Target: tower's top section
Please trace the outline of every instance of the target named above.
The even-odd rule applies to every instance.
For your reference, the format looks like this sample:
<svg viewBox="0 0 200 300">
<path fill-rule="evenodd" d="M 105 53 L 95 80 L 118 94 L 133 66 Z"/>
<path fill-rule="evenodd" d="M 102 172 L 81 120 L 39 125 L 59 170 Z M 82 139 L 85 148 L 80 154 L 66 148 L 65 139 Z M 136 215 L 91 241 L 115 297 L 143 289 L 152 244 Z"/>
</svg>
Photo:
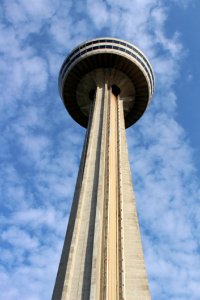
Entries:
<svg viewBox="0 0 200 300">
<path fill-rule="evenodd" d="M 154 76 L 152 68 L 149 62 L 143 53 L 138 48 L 127 42 L 119 39 L 109 38 L 99 38 L 85 42 L 74 49 L 65 60 L 61 68 L 59 76 L 59 91 L 66 108 L 71 116 L 82 126 L 87 127 L 91 99 L 91 94 L 101 82 L 96 74 L 100 74 L 105 78 L 104 82 L 110 86 L 117 85 L 120 90 L 120 98 L 123 102 L 126 128 L 135 123 L 143 114 L 154 92 Z"/>
</svg>

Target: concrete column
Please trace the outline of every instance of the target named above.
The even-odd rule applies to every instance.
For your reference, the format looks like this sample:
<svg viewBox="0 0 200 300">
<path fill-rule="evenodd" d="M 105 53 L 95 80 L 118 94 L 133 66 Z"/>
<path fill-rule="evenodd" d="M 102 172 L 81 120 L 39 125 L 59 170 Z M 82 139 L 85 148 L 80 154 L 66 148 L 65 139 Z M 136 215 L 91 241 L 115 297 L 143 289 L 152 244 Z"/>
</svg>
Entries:
<svg viewBox="0 0 200 300">
<path fill-rule="evenodd" d="M 123 111 L 123 103 L 118 96 L 113 95 L 111 86 L 112 80 L 110 70 L 97 70 L 94 77 L 97 86 L 95 99 L 91 106 L 90 119 L 86 135 L 79 172 L 68 226 L 55 285 L 52 300 L 90 300 L 119 300 L 123 299 L 132 300 L 141 300 L 150 299 L 144 262 L 141 243 L 131 179 L 126 140 Z"/>
</svg>

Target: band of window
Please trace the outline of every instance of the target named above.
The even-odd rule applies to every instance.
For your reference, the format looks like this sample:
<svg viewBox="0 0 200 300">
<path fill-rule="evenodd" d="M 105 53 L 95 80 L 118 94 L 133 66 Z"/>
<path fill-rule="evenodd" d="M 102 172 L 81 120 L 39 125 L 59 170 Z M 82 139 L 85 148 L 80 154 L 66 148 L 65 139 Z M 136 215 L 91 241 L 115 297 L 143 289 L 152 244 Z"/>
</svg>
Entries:
<svg viewBox="0 0 200 300">
<path fill-rule="evenodd" d="M 65 61 L 61 69 L 60 74 L 60 78 L 59 80 L 60 84 L 68 67 L 79 57 L 86 53 L 88 53 L 94 50 L 101 49 L 113 49 L 121 51 L 126 53 L 135 58 L 143 67 L 147 73 L 148 78 L 149 78 L 151 89 L 151 93 L 152 95 L 154 89 L 154 85 L 152 81 L 153 75 L 151 68 L 148 62 L 144 56 L 135 48 L 124 42 L 114 40 L 110 40 L 106 39 L 104 40 L 95 40 L 84 44 L 74 50 L 68 57 Z M 119 45 L 120 44 L 129 47 L 142 57 L 148 65 L 149 69 L 148 70 L 146 66 L 140 58 L 132 52 L 124 48 L 119 46 L 111 45 L 106 44 L 102 45 L 99 43 L 104 43 L 106 42 L 114 42 L 114 43 Z M 98 43 L 99 44 L 98 46 L 94 46 L 84 49 L 84 48 Z M 151 76 L 150 77 L 149 70 L 151 74 Z M 77 54 L 77 55 L 74 54 L 78 53 Z"/>
</svg>

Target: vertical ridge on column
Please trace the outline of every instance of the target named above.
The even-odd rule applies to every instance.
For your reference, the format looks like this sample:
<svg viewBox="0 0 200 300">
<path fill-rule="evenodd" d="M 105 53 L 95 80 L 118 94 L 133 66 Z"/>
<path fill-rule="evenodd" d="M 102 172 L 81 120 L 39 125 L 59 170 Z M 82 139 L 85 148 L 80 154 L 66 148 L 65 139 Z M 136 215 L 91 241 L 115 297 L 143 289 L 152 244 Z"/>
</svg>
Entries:
<svg viewBox="0 0 200 300">
<path fill-rule="evenodd" d="M 105 169 L 104 178 L 105 176 L 104 185 L 104 198 L 103 217 L 102 238 L 102 243 L 101 264 L 101 268 L 102 266 L 101 275 L 101 286 L 100 299 L 102 300 L 107 299 L 107 278 L 108 272 L 107 268 L 108 258 L 107 252 L 108 230 L 108 215 L 109 183 L 109 170 L 108 166 L 109 158 L 109 147 L 110 143 L 109 139 L 110 117 L 110 93 L 108 87 L 108 82 L 106 82 L 105 86 L 106 90 L 105 97 L 104 101 L 107 103 L 106 120 L 105 127 L 106 127 L 105 140 L 105 149 L 104 147 L 105 155 Z"/>
<path fill-rule="evenodd" d="M 109 99 L 110 107 L 110 114 L 109 121 L 110 119 L 109 130 L 109 143 L 108 154 L 109 159 L 108 163 L 109 173 L 108 177 L 109 183 L 108 206 L 108 229 L 107 252 L 108 257 L 107 264 L 108 272 L 107 279 L 107 299 L 114 299 L 118 300 L 119 298 L 118 287 L 119 289 L 118 280 L 119 275 L 118 270 L 118 198 L 117 165 L 118 164 L 117 157 L 117 100 L 110 89 L 110 101 Z"/>
<path fill-rule="evenodd" d="M 106 171 L 106 160 L 107 138 L 108 106 L 108 88 L 107 84 L 104 79 L 104 99 L 101 100 L 104 101 L 104 111 L 102 116 L 103 120 L 101 141 L 100 156 L 99 176 L 98 191 L 97 195 L 96 218 L 95 224 L 94 243 L 92 269 L 91 288 L 90 299 L 96 300 L 103 299 L 103 293 L 104 263 L 104 229 L 105 231 L 104 225 L 106 216 L 105 211 L 105 204 L 106 200 L 105 193 L 106 179 L 105 175 Z"/>
<path fill-rule="evenodd" d="M 96 248 L 94 242 L 94 238 L 99 235 L 99 220 L 98 215 L 100 212 L 100 206 L 101 204 L 99 200 L 99 187 L 101 179 L 101 158 L 102 154 L 101 150 L 102 146 L 102 134 L 103 126 L 104 108 L 105 104 L 104 100 L 105 94 L 105 86 L 97 86 L 97 92 L 96 101 L 100 102 L 99 121 L 99 125 L 97 133 L 97 139 L 96 152 L 95 156 L 96 158 L 94 164 L 95 164 L 94 169 L 94 176 L 96 183 L 93 185 L 91 197 L 91 205 L 89 225 L 88 231 L 86 252 L 85 257 L 84 274 L 82 292 L 82 299 L 87 299 L 92 298 L 91 291 L 91 285 L 92 275 L 94 275 L 94 271 L 96 268 L 97 261 L 96 263 L 94 260 Z"/>
<path fill-rule="evenodd" d="M 118 201 L 119 211 L 118 219 L 119 217 L 118 223 L 119 221 L 119 281 L 120 279 L 119 284 L 120 289 L 119 290 L 119 294 L 120 300 L 125 300 L 125 283 L 124 272 L 125 270 L 124 265 L 124 236 L 123 215 L 123 203 L 122 182 L 122 167 L 121 146 L 121 132 L 120 128 L 121 118 L 121 111 L 123 108 L 123 104 L 121 100 L 120 102 L 120 98 L 118 95 L 117 100 L 117 134 L 118 142 L 117 140 L 118 158 L 118 181 L 119 197 Z"/>
<path fill-rule="evenodd" d="M 66 263 L 64 281 L 62 288 L 62 293 L 61 295 L 54 293 L 52 299 L 68 299 L 72 300 L 83 299 L 89 299 L 91 275 L 91 263 L 93 246 L 94 226 L 96 210 L 97 190 L 99 174 L 99 160 L 100 152 L 99 148 L 101 135 L 102 120 L 101 116 L 103 112 L 104 101 L 102 101 L 104 90 L 103 92 L 104 87 L 97 87 L 96 98 L 94 105 L 94 109 L 90 128 L 88 128 L 89 135 L 86 152 L 84 159 L 84 173 L 82 177 L 82 183 L 78 195 L 78 205 L 76 215 L 76 219 L 71 230 L 73 231 L 72 236 L 68 258 Z"/>
<path fill-rule="evenodd" d="M 82 180 L 84 172 L 85 162 L 88 145 L 88 143 L 93 113 L 94 105 L 91 105 L 90 111 L 90 115 L 88 129 L 86 132 L 85 139 L 82 152 L 80 164 L 75 189 L 73 200 L 66 233 L 60 261 L 56 278 L 56 280 L 52 296 L 52 300 L 57 300 L 61 299 L 63 291 L 65 278 L 66 276 L 66 272 L 69 256 L 71 243 L 73 235 L 74 224 L 75 224 L 79 201 L 80 192 L 82 184 Z"/>
<path fill-rule="evenodd" d="M 104 217 L 105 185 L 105 179 L 106 157 L 106 150 L 105 152 L 106 144 L 107 120 L 107 114 L 108 102 L 106 101 L 107 97 L 107 85 L 103 76 L 102 80 L 104 87 L 104 91 L 103 96 L 101 100 L 103 103 L 102 119 L 101 138 L 100 136 L 101 142 L 99 148 L 100 153 L 99 160 L 99 174 L 97 191 L 96 210 L 96 214 L 94 236 L 93 250 L 92 267 L 90 294 L 90 299 L 96 300 L 100 299 L 102 292 L 101 290 L 102 286 L 101 276 L 102 274 L 102 262 L 103 256 L 102 258 L 103 248 L 103 229 Z M 98 77 L 98 83 L 100 80 Z"/>
<path fill-rule="evenodd" d="M 120 109 L 120 115 L 121 115 L 119 124 L 120 128 L 121 140 L 121 147 L 122 183 L 123 205 L 123 224 L 124 246 L 124 271 L 125 288 L 124 292 L 126 300 L 149 300 L 151 299 L 149 291 L 146 270 L 145 266 L 140 233 L 137 215 L 135 200 L 133 190 L 131 174 L 130 170 L 130 166 L 128 158 L 128 149 L 126 139 L 126 135 L 123 112 L 123 109 Z"/>
</svg>

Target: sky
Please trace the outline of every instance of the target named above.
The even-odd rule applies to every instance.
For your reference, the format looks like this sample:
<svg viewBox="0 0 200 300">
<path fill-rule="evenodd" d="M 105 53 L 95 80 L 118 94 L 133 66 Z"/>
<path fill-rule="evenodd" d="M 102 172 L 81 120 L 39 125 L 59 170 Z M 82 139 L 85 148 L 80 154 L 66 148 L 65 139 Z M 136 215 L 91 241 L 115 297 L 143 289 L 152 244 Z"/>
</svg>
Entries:
<svg viewBox="0 0 200 300">
<path fill-rule="evenodd" d="M 105 36 L 121 38 L 127 40 L 137 46 L 146 54 L 154 69 L 156 81 L 156 91 L 151 103 L 143 117 L 127 131 L 131 169 L 150 289 L 153 300 L 200 300 L 200 204 L 200 156 L 199 121 L 200 103 L 198 98 L 200 82 L 199 56 L 200 50 L 199 30 L 200 10 L 200 1 L 195 0 L 34 0 L 0 0 L 0 89 L 1 93 L 0 110 L 0 227 L 0 300 L 47 300 L 51 298 L 72 200 L 83 142 L 85 130 L 75 123 L 67 113 L 59 96 L 57 82 L 60 67 L 64 59 L 75 46 L 88 39 Z"/>
</svg>

